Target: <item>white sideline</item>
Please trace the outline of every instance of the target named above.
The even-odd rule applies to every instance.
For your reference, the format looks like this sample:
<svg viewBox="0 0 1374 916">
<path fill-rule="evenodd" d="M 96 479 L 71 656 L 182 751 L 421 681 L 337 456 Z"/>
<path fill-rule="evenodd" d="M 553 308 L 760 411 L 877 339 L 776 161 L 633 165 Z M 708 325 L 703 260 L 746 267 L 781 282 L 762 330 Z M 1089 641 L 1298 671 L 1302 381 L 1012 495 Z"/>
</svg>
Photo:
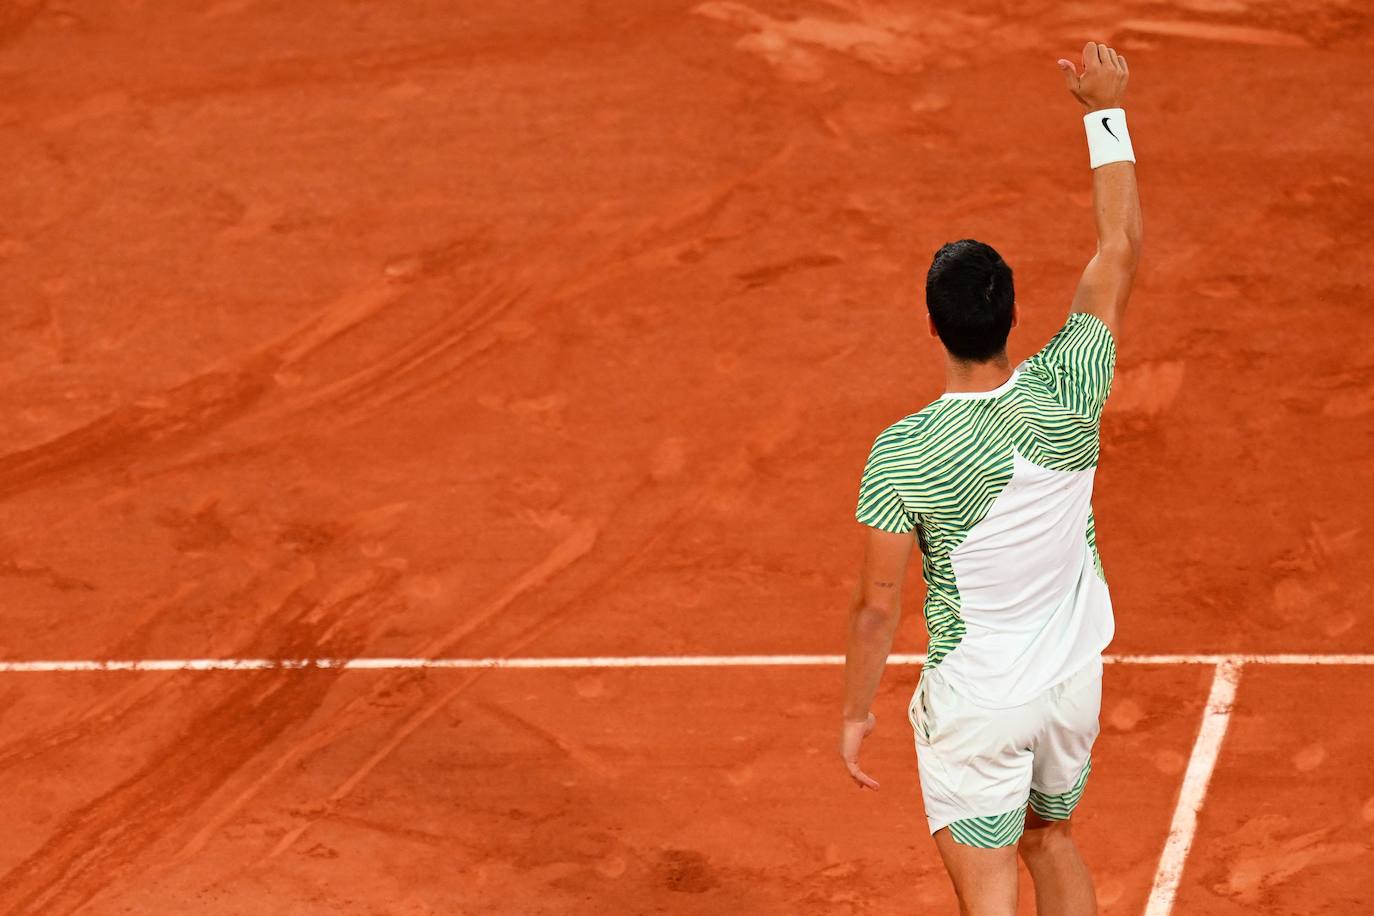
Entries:
<svg viewBox="0 0 1374 916">
<path fill-rule="evenodd" d="M 405 657 L 303 658 L 229 658 L 0 661 L 0 673 L 135 671 L 237 671 L 314 669 L 371 670 L 413 669 L 557 669 L 830 666 L 843 665 L 845 656 L 836 654 L 809 655 L 746 655 L 434 658 Z M 1143 654 L 1106 656 L 1104 661 L 1114 664 L 1163 665 L 1374 665 L 1374 654 Z M 912 665 L 924 663 L 924 654 L 893 654 L 887 664 Z"/>
<path fill-rule="evenodd" d="M 1170 916 L 1175 898 L 1197 826 L 1198 815 L 1202 807 L 1229 722 L 1243 664 L 1238 661 L 1225 661 L 1217 666 L 1197 737 L 1191 753 L 1166 841 L 1156 872 L 1144 916 Z"/>
</svg>

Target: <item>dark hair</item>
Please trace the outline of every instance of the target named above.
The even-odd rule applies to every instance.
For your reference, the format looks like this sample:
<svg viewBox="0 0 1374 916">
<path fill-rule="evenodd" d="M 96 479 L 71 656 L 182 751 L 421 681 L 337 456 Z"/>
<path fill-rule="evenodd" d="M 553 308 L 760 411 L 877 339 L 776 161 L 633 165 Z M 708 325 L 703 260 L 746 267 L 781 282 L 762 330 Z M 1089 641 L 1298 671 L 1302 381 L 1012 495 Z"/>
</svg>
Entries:
<svg viewBox="0 0 1374 916">
<path fill-rule="evenodd" d="M 936 252 L 926 278 L 926 303 L 938 336 L 951 355 L 962 360 L 982 362 L 993 358 L 1004 352 L 1013 317 L 1014 288 L 1012 270 L 991 246 L 971 238 L 945 244 Z"/>
</svg>

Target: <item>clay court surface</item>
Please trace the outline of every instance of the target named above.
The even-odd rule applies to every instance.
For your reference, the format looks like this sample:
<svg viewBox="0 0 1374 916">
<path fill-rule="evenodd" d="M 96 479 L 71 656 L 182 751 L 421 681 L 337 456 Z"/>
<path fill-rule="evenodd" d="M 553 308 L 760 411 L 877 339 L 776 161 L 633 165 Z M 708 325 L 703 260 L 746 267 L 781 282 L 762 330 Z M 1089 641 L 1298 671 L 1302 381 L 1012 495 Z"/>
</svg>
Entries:
<svg viewBox="0 0 1374 916">
<path fill-rule="evenodd" d="M 862 539 L 852 515 L 860 470 L 875 434 L 939 394 L 943 369 L 920 314 L 919 275 L 940 242 L 971 235 L 996 245 L 1016 270 L 1023 321 L 1011 339 L 1014 360 L 1034 352 L 1058 326 L 1094 240 L 1083 130 L 1053 61 L 1103 37 L 1126 52 L 1148 244 L 1104 427 L 1096 527 L 1119 619 L 1113 655 L 1374 653 L 1370 588 L 1374 195 L 1367 180 L 1374 17 L 1361 2 L 1195 0 L 1185 3 L 1037 4 L 758 0 L 571 2 L 122 2 L 0 6 L 0 433 L 0 654 L 7 662 L 165 659 L 173 670 L 0 670 L 0 912 L 49 914 L 950 913 L 954 901 L 923 825 L 906 707 L 918 668 L 889 667 L 863 762 L 884 789 L 859 793 L 835 757 L 841 672 L 834 664 L 532 668 L 271 668 L 277 660 L 767 656 L 839 653 Z M 1374 911 L 1374 779 L 1368 721 L 1374 665 L 1248 664 L 1206 721 L 1225 728 L 1172 901 L 1175 914 L 1359 914 Z M 1173 659 L 1108 667 L 1101 739 L 1078 827 L 1107 914 L 1141 914 L 1153 890 L 1219 665 Z M 913 575 L 897 651 L 921 653 L 920 584 Z M 266 659 L 267 670 L 174 670 L 193 659 Z"/>
</svg>

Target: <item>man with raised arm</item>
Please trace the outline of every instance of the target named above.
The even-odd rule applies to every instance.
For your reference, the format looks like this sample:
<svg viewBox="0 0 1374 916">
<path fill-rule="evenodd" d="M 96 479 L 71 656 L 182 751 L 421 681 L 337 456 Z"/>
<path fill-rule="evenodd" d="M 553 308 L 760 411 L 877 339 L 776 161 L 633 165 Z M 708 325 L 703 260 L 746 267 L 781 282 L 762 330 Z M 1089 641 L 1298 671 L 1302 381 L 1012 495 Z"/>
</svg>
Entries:
<svg viewBox="0 0 1374 916">
<path fill-rule="evenodd" d="M 1011 270 L 989 245 L 969 239 L 946 244 L 935 255 L 925 281 L 930 328 L 947 352 L 946 391 L 938 400 L 880 433 L 872 449 L 862 479 L 857 518 L 868 527 L 866 550 L 850 618 L 840 753 L 851 777 L 861 788 L 879 787 L 859 766 L 860 745 L 876 724 L 870 709 L 899 620 L 901 591 L 912 549 L 919 544 L 927 592 L 924 614 L 930 638 L 927 659 L 909 709 L 928 824 L 966 916 L 1011 916 L 1017 909 L 1017 853 L 1033 876 L 1038 913 L 1064 916 L 1097 913 L 1093 881 L 1074 844 L 1069 823 L 1088 780 L 1101 700 L 1102 653 L 1114 634 L 1112 607 L 1098 552 L 1090 500 L 1099 454 L 1099 424 L 1113 376 L 1117 337 L 1139 257 L 1142 230 L 1133 152 L 1121 103 L 1129 74 L 1126 59 L 1104 44 L 1089 42 L 1083 50 L 1082 70 L 1060 59 L 1069 90 L 1085 107 L 1098 243 L 1077 287 L 1067 322 L 1045 347 L 1013 370 L 1004 345 L 1018 317 Z"/>
</svg>

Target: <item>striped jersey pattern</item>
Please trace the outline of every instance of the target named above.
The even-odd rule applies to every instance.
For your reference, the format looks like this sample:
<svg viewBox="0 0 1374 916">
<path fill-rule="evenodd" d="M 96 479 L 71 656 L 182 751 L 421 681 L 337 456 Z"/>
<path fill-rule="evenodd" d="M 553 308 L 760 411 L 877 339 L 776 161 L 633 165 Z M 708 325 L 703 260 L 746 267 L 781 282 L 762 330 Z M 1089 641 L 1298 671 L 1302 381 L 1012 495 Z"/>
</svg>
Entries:
<svg viewBox="0 0 1374 916">
<path fill-rule="evenodd" d="M 1100 318 L 1076 312 L 1042 350 L 1019 366 L 1005 385 L 991 392 L 949 393 L 918 412 L 895 423 L 876 437 L 863 474 L 856 516 L 863 524 L 894 533 L 917 531 L 927 592 L 924 615 L 930 638 L 927 667 L 935 666 L 959 645 L 967 632 L 951 555 L 986 514 L 1012 478 L 1016 456 L 1050 471 L 1079 472 L 1097 467 L 1100 420 L 1112 380 L 1116 356 L 1112 335 Z M 1103 576 L 1090 509 L 1084 533 L 1098 577 Z"/>
</svg>

